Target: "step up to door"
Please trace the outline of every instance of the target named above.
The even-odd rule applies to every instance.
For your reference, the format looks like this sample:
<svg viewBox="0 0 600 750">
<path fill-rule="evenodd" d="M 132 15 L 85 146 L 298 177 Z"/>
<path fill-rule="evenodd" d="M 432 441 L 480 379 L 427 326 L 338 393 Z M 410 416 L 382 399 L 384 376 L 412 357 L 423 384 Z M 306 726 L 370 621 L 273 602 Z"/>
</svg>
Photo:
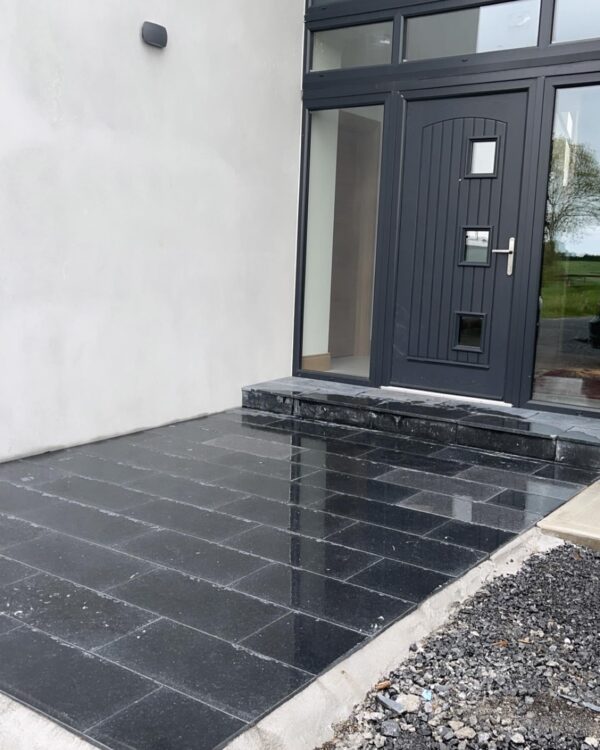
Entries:
<svg viewBox="0 0 600 750">
<path fill-rule="evenodd" d="M 600 419 L 543 411 L 524 410 L 501 405 L 476 403 L 435 396 L 425 396 L 305 378 L 289 377 L 243 388 L 243 407 L 287 415 L 302 419 L 315 420 L 411 436 L 421 439 L 529 457 L 587 469 L 600 468 Z"/>
</svg>

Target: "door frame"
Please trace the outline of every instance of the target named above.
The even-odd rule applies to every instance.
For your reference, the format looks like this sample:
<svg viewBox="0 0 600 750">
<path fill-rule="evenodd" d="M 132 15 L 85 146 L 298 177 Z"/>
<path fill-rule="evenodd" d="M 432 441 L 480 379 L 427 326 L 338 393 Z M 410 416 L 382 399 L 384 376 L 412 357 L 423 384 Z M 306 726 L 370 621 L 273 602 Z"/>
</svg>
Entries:
<svg viewBox="0 0 600 750">
<path fill-rule="evenodd" d="M 413 72 L 400 75 L 400 66 L 383 78 L 381 68 L 362 77 L 339 71 L 324 75 L 313 73 L 305 76 L 297 261 L 294 336 L 292 372 L 298 376 L 375 387 L 384 386 L 389 368 L 389 355 L 386 362 L 386 343 L 390 328 L 389 307 L 394 266 L 395 242 L 399 220 L 399 168 L 406 102 L 411 97 L 446 97 L 461 93 L 527 89 L 529 93 L 526 140 L 527 186 L 524 194 L 519 226 L 520 245 L 529 244 L 528 266 L 515 275 L 513 319 L 524 322 L 517 326 L 509 351 L 505 399 L 516 406 L 535 409 L 598 416 L 598 412 L 552 403 L 538 402 L 532 399 L 532 391 L 538 320 L 538 300 L 541 279 L 546 196 L 552 138 L 555 90 L 562 87 L 600 84 L 600 53 L 597 42 L 568 45 L 556 59 L 540 58 L 518 68 L 500 69 L 495 65 L 466 66 L 460 74 L 449 75 L 437 69 L 420 78 Z M 308 168 L 310 153 L 310 111 L 381 103 L 385 106 L 382 151 L 381 186 L 375 274 L 370 377 L 365 378 L 303 370 L 301 366 L 304 271 L 308 193 Z"/>
</svg>

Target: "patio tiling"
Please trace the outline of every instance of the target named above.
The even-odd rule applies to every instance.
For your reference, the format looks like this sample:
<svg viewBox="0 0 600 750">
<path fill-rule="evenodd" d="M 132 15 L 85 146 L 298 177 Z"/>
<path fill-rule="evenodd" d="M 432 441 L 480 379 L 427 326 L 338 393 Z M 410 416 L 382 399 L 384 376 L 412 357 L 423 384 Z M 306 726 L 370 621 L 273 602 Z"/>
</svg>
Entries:
<svg viewBox="0 0 600 750">
<path fill-rule="evenodd" d="M 597 472 L 571 468 L 568 482 L 553 479 L 553 465 L 542 461 L 247 410 L 234 411 L 0 466 L 0 689 L 101 746 L 119 750 L 210 750 L 247 728 L 352 650 L 410 611 L 439 587 L 451 582 L 596 479 Z"/>
</svg>

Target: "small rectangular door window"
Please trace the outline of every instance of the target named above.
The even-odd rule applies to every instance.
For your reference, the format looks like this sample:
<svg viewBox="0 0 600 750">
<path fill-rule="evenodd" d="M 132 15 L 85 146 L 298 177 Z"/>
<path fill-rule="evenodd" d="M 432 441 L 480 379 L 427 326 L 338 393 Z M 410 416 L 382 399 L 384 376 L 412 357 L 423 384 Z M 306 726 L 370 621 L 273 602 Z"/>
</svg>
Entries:
<svg viewBox="0 0 600 750">
<path fill-rule="evenodd" d="M 471 139 L 471 144 L 468 176 L 472 177 L 487 176 L 493 176 L 496 174 L 497 156 L 497 148 L 498 142 L 496 138 L 491 139 Z"/>
<path fill-rule="evenodd" d="M 490 240 L 491 234 L 490 229 L 466 229 L 465 234 L 463 250 L 463 263 L 477 265 L 487 265 L 489 261 Z"/>
<path fill-rule="evenodd" d="M 484 315 L 472 314 L 458 313 L 458 340 L 457 344 L 458 348 L 473 351 L 481 351 L 483 347 L 483 331 Z"/>
</svg>

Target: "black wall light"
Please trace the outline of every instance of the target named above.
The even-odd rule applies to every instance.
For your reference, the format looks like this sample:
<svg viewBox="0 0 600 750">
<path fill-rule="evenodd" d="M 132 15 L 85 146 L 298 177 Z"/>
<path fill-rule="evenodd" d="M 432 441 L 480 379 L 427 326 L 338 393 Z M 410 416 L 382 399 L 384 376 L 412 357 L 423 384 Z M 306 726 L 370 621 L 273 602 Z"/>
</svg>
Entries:
<svg viewBox="0 0 600 750">
<path fill-rule="evenodd" d="M 167 47 L 168 37 L 167 28 L 158 24 L 146 21 L 142 27 L 142 39 L 147 44 L 161 49 Z"/>
</svg>

